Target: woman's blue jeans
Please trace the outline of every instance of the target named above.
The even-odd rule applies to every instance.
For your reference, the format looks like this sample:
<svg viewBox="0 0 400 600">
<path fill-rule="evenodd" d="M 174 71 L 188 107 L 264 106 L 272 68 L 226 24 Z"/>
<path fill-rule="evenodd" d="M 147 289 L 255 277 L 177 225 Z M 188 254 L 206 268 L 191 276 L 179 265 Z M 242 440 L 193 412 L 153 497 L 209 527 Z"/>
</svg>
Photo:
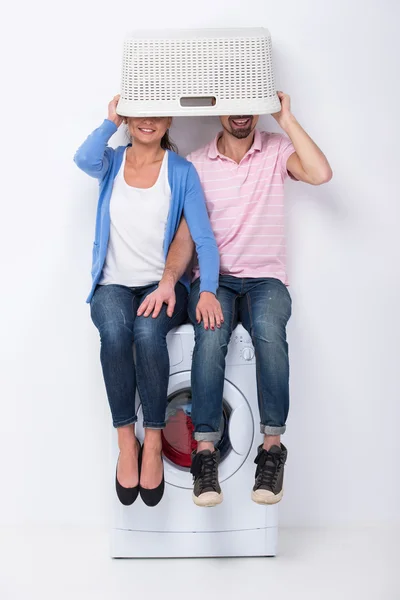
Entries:
<svg viewBox="0 0 400 600">
<path fill-rule="evenodd" d="M 166 341 L 167 333 L 173 328 L 183 323 L 187 318 L 187 302 L 188 294 L 184 285 L 179 282 L 176 286 L 176 306 L 172 317 L 167 317 L 165 304 L 157 318 L 137 316 L 137 310 L 143 299 L 158 287 L 156 283 L 148 286 L 131 288 L 120 285 L 110 285 L 98 286 L 91 301 L 91 317 L 100 334 L 101 344 L 101 364 L 114 427 L 120 427 L 137 422 L 135 399 L 137 386 L 142 405 L 144 418 L 144 427 L 161 430 L 165 425 L 165 419 L 169 373 L 169 359 Z M 133 354 L 133 342 L 135 346 L 135 364 Z"/>
</svg>

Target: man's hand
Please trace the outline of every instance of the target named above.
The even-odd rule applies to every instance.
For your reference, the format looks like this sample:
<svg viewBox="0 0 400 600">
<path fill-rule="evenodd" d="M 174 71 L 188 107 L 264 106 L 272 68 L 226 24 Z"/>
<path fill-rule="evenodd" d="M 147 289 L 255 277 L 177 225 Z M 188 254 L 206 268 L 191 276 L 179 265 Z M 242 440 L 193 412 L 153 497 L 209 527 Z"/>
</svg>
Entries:
<svg viewBox="0 0 400 600">
<path fill-rule="evenodd" d="M 161 310 L 164 303 L 167 304 L 167 310 L 166 312 L 168 317 L 172 317 L 176 302 L 175 288 L 174 283 L 170 280 L 164 280 L 162 279 L 159 284 L 157 289 L 148 295 L 142 302 L 137 312 L 137 316 L 141 316 L 148 317 L 152 314 L 152 318 L 157 318 Z"/>
<path fill-rule="evenodd" d="M 199 324 L 203 319 L 204 328 L 207 329 L 211 328 L 213 331 L 215 328 L 215 324 L 219 329 L 224 320 L 221 306 L 215 295 L 210 292 L 202 292 L 196 308 L 196 319 Z"/>
<path fill-rule="evenodd" d="M 281 104 L 281 109 L 279 112 L 272 114 L 272 115 L 283 130 L 286 128 L 293 116 L 291 112 L 291 105 L 290 96 L 278 90 L 277 94 L 280 100 Z"/>
<path fill-rule="evenodd" d="M 281 111 L 272 115 L 290 139 L 294 147 L 295 151 L 289 157 L 286 164 L 286 168 L 294 178 L 300 181 L 314 185 L 320 185 L 329 181 L 332 177 L 332 170 L 327 159 L 323 153 L 315 143 L 299 124 L 291 112 L 290 99 L 289 95 L 282 92 L 277 92 L 281 103 Z"/>
</svg>

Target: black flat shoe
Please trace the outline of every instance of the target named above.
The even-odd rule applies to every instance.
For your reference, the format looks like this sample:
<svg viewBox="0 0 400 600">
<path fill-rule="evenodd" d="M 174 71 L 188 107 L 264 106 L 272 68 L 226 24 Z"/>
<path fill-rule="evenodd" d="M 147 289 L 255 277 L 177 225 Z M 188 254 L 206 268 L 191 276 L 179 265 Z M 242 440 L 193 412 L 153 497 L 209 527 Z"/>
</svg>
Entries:
<svg viewBox="0 0 400 600">
<path fill-rule="evenodd" d="M 130 488 L 126 488 L 121 485 L 118 480 L 117 476 L 118 466 L 118 461 L 117 466 L 115 481 L 116 487 L 116 491 L 118 498 L 123 505 L 128 506 L 132 505 L 138 497 L 140 487 L 138 482 L 137 486 Z M 138 476 L 140 482 L 140 474 L 141 456 L 142 448 L 140 443 L 137 439 L 137 443 L 139 447 L 138 464 L 139 471 Z"/>
<path fill-rule="evenodd" d="M 163 466 L 163 474 L 161 483 L 155 488 L 151 489 L 147 489 L 140 486 L 140 494 L 143 501 L 147 506 L 151 507 L 155 507 L 161 500 L 163 496 L 165 487 L 164 470 L 164 463 Z M 163 462 L 161 453 L 161 455 L 162 464 Z"/>
</svg>

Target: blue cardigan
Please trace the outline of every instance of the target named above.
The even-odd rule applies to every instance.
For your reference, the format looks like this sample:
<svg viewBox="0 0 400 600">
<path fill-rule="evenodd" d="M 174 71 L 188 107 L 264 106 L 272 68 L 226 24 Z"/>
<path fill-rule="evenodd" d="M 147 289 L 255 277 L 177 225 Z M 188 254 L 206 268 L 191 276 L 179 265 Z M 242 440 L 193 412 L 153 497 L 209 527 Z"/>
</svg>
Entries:
<svg viewBox="0 0 400 600">
<path fill-rule="evenodd" d="M 197 172 L 192 164 L 177 154 L 169 151 L 168 162 L 168 177 L 171 190 L 171 201 L 164 239 L 164 251 L 165 259 L 183 214 L 186 220 L 198 254 L 201 281 L 200 290 L 216 293 L 218 287 L 219 267 L 219 255 L 217 246 L 207 213 L 203 192 Z M 121 146 L 115 149 L 107 145 L 110 138 L 117 130 L 117 126 L 107 118 L 86 140 L 75 154 L 74 160 L 78 167 L 89 175 L 98 179 L 100 184 L 100 193 L 98 202 L 92 264 L 92 287 L 86 302 L 90 302 L 101 275 L 107 252 L 110 228 L 110 202 L 114 180 L 120 168 L 126 146 Z M 189 290 L 189 280 L 187 276 L 182 276 L 181 281 Z"/>
</svg>

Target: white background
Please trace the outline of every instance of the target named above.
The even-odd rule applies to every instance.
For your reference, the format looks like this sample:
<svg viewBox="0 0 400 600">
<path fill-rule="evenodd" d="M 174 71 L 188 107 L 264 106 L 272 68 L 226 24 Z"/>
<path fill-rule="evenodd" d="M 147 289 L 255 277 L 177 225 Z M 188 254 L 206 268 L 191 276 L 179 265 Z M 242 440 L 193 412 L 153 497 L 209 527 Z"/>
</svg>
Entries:
<svg viewBox="0 0 400 600">
<path fill-rule="evenodd" d="M 398 190 L 399 134 L 399 4 L 394 0 L 311 1 L 221 0 L 153 2 L 74 0 L 64 3 L 40 1 L 16 3 L 2 20 L 1 44 L 2 70 L 1 309 L 0 524 L 36 525 L 45 524 L 106 525 L 113 474 L 109 464 L 109 416 L 98 357 L 98 337 L 84 301 L 90 286 L 90 263 L 97 195 L 97 183 L 78 171 L 71 158 L 83 139 L 105 118 L 108 100 L 118 91 L 124 33 L 135 28 L 265 26 L 271 30 L 277 86 L 292 95 L 294 114 L 326 153 L 334 170 L 334 180 L 320 189 L 289 182 L 287 207 L 290 273 L 294 312 L 289 328 L 292 407 L 285 442 L 289 449 L 285 497 L 281 511 L 281 523 L 294 526 L 399 523 L 400 489 L 398 478 L 399 368 L 399 194 Z M 217 119 L 176 119 L 172 134 L 184 153 L 209 140 L 218 131 Z M 272 118 L 266 116 L 261 123 L 263 128 L 278 130 Z"/>
</svg>

